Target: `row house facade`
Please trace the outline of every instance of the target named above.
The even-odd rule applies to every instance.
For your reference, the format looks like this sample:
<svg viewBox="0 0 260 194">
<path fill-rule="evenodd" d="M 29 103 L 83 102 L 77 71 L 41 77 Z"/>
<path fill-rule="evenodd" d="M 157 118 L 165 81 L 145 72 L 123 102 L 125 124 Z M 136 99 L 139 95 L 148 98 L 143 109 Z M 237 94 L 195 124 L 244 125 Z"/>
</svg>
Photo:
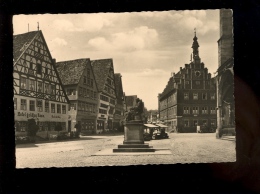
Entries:
<svg viewBox="0 0 260 194">
<path fill-rule="evenodd" d="M 125 107 L 124 95 L 122 81 L 122 75 L 119 73 L 115 73 L 115 78 L 116 96 L 117 101 L 116 104 L 115 109 L 114 120 L 113 127 L 118 129 L 118 130 L 122 131 L 124 130 L 123 126 L 124 123 Z"/>
<path fill-rule="evenodd" d="M 78 123 L 81 127 L 81 133 L 96 133 L 97 119 L 97 111 L 98 99 L 99 95 L 98 93 L 97 86 L 92 68 L 90 59 L 75 59 L 77 60 L 64 61 L 56 63 L 56 67 L 61 79 L 63 85 L 70 101 L 70 105 L 68 109 L 68 131 L 74 128 L 75 124 Z"/>
<path fill-rule="evenodd" d="M 106 130 L 110 130 L 114 129 L 113 125 L 114 121 L 115 108 L 117 99 L 116 98 L 115 76 L 114 72 L 113 61 L 112 59 L 102 59 L 98 60 L 91 60 L 91 64 L 96 82 L 97 83 L 97 87 L 99 94 L 99 99 L 97 107 L 98 111 L 97 120 L 97 130 L 98 134 L 101 131 Z"/>
<path fill-rule="evenodd" d="M 227 133 L 235 134 L 235 113 L 234 90 L 234 74 L 233 70 L 234 62 L 233 55 L 234 57 L 233 45 L 234 41 L 233 40 L 233 32 L 232 9 L 220 9 L 220 38 L 218 41 L 218 52 L 219 61 L 218 59 L 217 80 L 217 93 L 218 91 L 217 100 L 217 125 L 218 125 L 216 133 L 216 137 L 219 138 L 224 134 Z"/>
<path fill-rule="evenodd" d="M 60 124 L 65 131 L 68 127 L 68 108 L 69 100 L 66 94 L 55 66 L 55 61 L 52 57 L 49 50 L 43 35 L 39 30 L 13 36 L 13 71 L 14 93 L 14 103 L 15 123 L 16 131 L 26 131 L 28 127 L 28 119 L 35 119 L 40 131 L 47 130 L 55 130 L 56 124 Z"/>
<path fill-rule="evenodd" d="M 216 89 L 215 78 L 212 78 L 210 74 L 204 64 L 201 60 L 199 56 L 199 43 L 198 45 L 196 34 L 194 35 L 192 49 L 193 47 L 193 55 L 192 60 L 190 64 L 185 64 L 184 68 L 180 67 L 180 71 L 176 74 L 173 72 L 163 92 L 158 95 L 159 115 L 160 121 L 167 125 L 168 125 L 168 130 L 174 130 L 180 132 L 196 132 L 197 126 L 204 126 L 208 128 L 216 128 Z"/>
</svg>

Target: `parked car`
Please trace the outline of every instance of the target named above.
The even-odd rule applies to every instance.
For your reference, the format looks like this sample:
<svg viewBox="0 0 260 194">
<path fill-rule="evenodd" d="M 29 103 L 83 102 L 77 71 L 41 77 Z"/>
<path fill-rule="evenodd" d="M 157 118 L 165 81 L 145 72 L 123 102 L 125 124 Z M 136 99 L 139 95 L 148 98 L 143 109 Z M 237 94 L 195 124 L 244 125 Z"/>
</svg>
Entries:
<svg viewBox="0 0 260 194">
<path fill-rule="evenodd" d="M 153 134 L 152 139 L 165 139 L 169 138 L 169 136 L 167 132 L 165 132 L 165 128 L 158 128 L 156 132 Z"/>
</svg>

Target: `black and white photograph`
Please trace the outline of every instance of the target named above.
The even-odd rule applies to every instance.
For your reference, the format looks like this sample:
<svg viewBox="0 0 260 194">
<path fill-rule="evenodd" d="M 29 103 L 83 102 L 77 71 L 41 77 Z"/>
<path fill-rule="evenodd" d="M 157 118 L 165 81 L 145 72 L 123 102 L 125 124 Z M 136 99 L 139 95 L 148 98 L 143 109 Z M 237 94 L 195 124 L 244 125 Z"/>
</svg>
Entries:
<svg viewBox="0 0 260 194">
<path fill-rule="evenodd" d="M 31 168 L 110 166 L 119 166 L 161 164 L 220 163 L 236 161 L 236 133 L 234 89 L 233 9 L 212 9 L 210 10 L 154 11 L 111 13 L 47 14 L 13 15 L 13 79 L 16 163 L 16 169 Z"/>
</svg>

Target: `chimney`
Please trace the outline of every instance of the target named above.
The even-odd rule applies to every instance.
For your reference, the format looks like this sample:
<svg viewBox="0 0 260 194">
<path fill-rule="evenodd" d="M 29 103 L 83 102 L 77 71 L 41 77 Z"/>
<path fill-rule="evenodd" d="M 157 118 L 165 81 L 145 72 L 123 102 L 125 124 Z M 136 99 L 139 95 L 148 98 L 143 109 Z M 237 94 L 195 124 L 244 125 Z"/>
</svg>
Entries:
<svg viewBox="0 0 260 194">
<path fill-rule="evenodd" d="M 204 69 L 204 63 L 201 63 L 201 69 Z"/>
<path fill-rule="evenodd" d="M 180 67 L 180 72 L 182 69 L 182 67 Z"/>
</svg>

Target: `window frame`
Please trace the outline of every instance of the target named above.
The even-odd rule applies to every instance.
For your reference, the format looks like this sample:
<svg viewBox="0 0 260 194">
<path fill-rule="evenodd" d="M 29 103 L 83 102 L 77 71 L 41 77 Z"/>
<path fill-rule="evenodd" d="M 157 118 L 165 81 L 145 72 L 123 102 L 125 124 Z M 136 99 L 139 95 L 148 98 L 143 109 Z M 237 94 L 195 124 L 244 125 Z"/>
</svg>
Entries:
<svg viewBox="0 0 260 194">
<path fill-rule="evenodd" d="M 35 111 L 35 100 L 29 100 L 29 111 Z"/>
</svg>

